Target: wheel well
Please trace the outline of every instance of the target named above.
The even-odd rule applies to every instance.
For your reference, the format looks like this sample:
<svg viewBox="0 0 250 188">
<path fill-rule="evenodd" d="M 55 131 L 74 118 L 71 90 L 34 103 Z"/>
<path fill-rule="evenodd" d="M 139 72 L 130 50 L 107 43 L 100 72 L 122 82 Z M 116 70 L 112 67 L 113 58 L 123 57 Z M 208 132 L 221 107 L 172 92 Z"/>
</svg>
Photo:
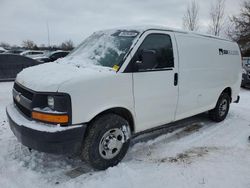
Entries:
<svg viewBox="0 0 250 188">
<path fill-rule="evenodd" d="M 104 114 L 111 113 L 117 114 L 118 115 L 122 117 L 128 121 L 129 123 L 130 128 L 132 133 L 134 132 L 134 120 L 132 115 L 130 111 L 125 108 L 119 107 L 114 107 L 116 108 L 112 108 L 104 111 L 100 113 L 93 118 L 94 119 Z"/>
<path fill-rule="evenodd" d="M 222 92 L 223 93 L 227 93 L 228 94 L 230 98 L 230 102 L 232 102 L 232 91 L 230 87 L 225 88 Z"/>
</svg>

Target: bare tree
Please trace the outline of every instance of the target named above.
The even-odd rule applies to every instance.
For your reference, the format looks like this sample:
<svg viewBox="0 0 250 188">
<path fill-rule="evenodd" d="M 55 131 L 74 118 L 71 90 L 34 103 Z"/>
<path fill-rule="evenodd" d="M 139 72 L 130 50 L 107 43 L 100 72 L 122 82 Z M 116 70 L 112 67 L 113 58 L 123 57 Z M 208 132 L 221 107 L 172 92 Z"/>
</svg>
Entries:
<svg viewBox="0 0 250 188">
<path fill-rule="evenodd" d="M 69 51 L 73 49 L 74 48 L 74 44 L 72 40 L 68 40 L 68 41 L 63 42 L 60 47 L 61 49 L 65 50 L 69 50 Z"/>
<path fill-rule="evenodd" d="M 30 49 L 37 49 L 37 46 L 33 41 L 29 40 L 25 40 L 22 42 L 22 46 L 25 48 Z"/>
<path fill-rule="evenodd" d="M 250 56 L 250 0 L 244 0 L 241 6 L 241 10 L 239 14 L 232 17 L 231 18 L 231 24 L 227 31 L 228 36 L 232 39 L 238 43 L 241 48 L 242 54 L 245 56 Z"/>
<path fill-rule="evenodd" d="M 192 2 L 188 4 L 186 11 L 185 15 L 184 13 L 183 22 L 183 27 L 188 30 L 193 31 L 197 31 L 199 28 L 199 7 L 198 3 L 194 0 Z"/>
<path fill-rule="evenodd" d="M 210 15 L 211 22 L 209 26 L 209 33 L 214 34 L 212 35 L 218 36 L 220 35 L 224 25 L 225 21 L 225 13 L 224 15 L 225 9 L 225 0 L 216 0 L 216 2 L 215 4 L 211 4 Z"/>
</svg>

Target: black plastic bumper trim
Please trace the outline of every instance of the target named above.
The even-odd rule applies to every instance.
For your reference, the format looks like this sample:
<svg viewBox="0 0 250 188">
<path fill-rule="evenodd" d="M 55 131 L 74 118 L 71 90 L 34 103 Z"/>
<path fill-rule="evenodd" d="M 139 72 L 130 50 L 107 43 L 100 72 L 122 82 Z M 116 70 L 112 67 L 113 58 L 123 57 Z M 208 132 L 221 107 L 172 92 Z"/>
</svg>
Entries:
<svg viewBox="0 0 250 188">
<path fill-rule="evenodd" d="M 6 112 L 8 117 L 10 127 L 12 131 L 19 141 L 24 145 L 32 149 L 37 150 L 42 152 L 58 154 L 66 154 L 79 153 L 80 150 L 82 145 L 83 140 L 87 125 L 85 124 L 80 127 L 70 129 L 62 131 L 54 132 L 45 132 L 36 130 L 20 125 L 13 121 L 8 112 Z"/>
</svg>

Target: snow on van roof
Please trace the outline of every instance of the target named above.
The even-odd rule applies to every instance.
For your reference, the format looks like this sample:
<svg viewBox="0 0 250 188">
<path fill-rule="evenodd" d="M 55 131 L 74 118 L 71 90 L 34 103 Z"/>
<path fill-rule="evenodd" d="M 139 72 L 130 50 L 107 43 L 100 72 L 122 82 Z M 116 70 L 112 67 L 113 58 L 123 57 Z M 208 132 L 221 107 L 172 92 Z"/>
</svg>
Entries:
<svg viewBox="0 0 250 188">
<path fill-rule="evenodd" d="M 124 26 L 111 29 L 103 30 L 104 31 L 124 30 L 135 30 L 141 33 L 142 33 L 148 30 L 161 30 L 175 32 L 186 34 L 199 36 L 204 37 L 217 39 L 222 40 L 231 41 L 231 40 L 221 37 L 213 35 L 197 32 L 184 30 L 175 28 L 167 27 L 169 26 L 159 25 L 141 25 L 139 26 Z"/>
</svg>

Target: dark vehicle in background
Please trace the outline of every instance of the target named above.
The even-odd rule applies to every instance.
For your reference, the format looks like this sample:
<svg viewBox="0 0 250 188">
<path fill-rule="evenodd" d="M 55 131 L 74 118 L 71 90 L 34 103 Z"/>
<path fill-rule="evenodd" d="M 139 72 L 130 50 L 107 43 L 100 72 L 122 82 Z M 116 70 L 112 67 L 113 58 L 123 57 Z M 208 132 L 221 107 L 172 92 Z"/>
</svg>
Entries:
<svg viewBox="0 0 250 188">
<path fill-rule="evenodd" d="M 12 50 L 8 50 L 3 53 L 5 54 L 20 54 L 25 50 L 21 49 L 10 49 Z"/>
<path fill-rule="evenodd" d="M 250 57 L 243 57 L 243 62 L 242 60 L 243 65 L 242 80 L 241 86 L 243 87 L 250 86 Z"/>
<path fill-rule="evenodd" d="M 34 66 L 40 64 L 40 63 L 30 58 L 23 56 L 11 54 L 0 54 L 0 81 L 10 81 L 15 80 L 17 74 L 25 68 L 32 66 Z"/>
<path fill-rule="evenodd" d="M 66 51 L 59 50 L 52 52 L 44 55 L 44 56 L 33 58 L 39 62 L 43 63 L 48 62 L 52 62 L 60 58 L 62 58 L 68 55 L 69 53 L 69 51 Z"/>
</svg>

